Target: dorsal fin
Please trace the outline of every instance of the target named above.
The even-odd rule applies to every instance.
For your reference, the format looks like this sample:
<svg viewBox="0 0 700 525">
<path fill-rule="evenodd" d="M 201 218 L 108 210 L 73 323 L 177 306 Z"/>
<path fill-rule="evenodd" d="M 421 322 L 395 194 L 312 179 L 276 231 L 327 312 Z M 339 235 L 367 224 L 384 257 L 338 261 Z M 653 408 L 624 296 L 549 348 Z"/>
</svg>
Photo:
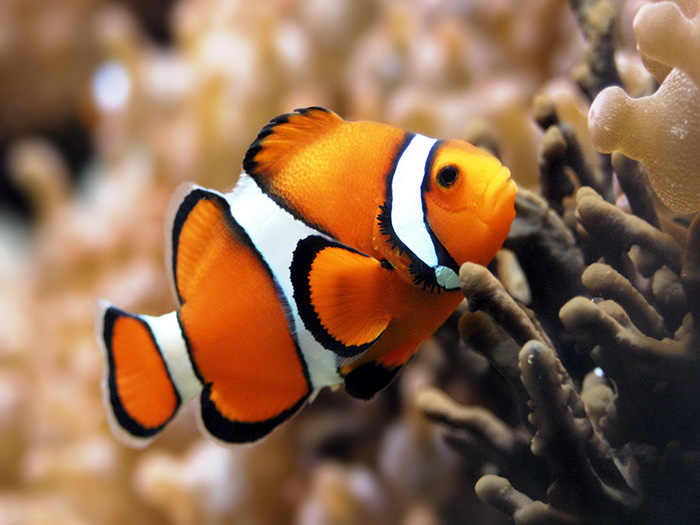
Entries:
<svg viewBox="0 0 700 525">
<path fill-rule="evenodd" d="M 319 137 L 344 121 L 335 113 L 323 107 L 316 106 L 297 109 L 292 113 L 281 115 L 274 118 L 260 131 L 256 139 L 248 149 L 243 162 L 243 169 L 253 177 L 264 174 L 270 176 L 274 176 L 284 158 L 290 158 L 295 152 L 311 143 Z"/>
<path fill-rule="evenodd" d="M 183 184 L 176 192 L 170 207 L 177 209 L 172 221 L 172 236 L 166 256 L 166 263 L 170 267 L 176 294 L 181 304 L 186 300 L 190 291 L 196 287 L 199 273 L 203 268 L 200 263 L 211 255 L 212 250 L 221 243 L 226 243 L 230 234 L 228 222 L 230 215 L 229 205 L 221 194 L 190 184 Z"/>
</svg>

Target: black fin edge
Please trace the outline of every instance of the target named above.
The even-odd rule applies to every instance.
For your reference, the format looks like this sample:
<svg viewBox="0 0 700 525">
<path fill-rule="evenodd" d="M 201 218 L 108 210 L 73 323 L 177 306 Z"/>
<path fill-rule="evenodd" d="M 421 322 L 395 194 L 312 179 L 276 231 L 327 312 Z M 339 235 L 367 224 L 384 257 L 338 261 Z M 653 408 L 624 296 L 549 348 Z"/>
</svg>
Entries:
<svg viewBox="0 0 700 525">
<path fill-rule="evenodd" d="M 313 262 L 318 254 L 323 250 L 330 247 L 337 247 L 368 257 L 365 254 L 339 243 L 333 242 L 323 237 L 316 235 L 311 235 L 298 243 L 293 255 L 290 271 L 294 299 L 300 316 L 305 326 L 317 341 L 325 348 L 342 357 L 354 357 L 363 352 L 373 345 L 380 336 L 369 342 L 361 345 L 345 345 L 330 334 L 322 324 L 311 300 L 311 294 L 309 278 Z"/>
<path fill-rule="evenodd" d="M 252 443 L 263 438 L 301 409 L 311 394 L 311 389 L 290 408 L 271 418 L 257 422 L 245 422 L 230 420 L 221 413 L 211 399 L 211 383 L 205 385 L 200 397 L 202 422 L 206 430 L 217 439 L 229 443 Z"/>
<path fill-rule="evenodd" d="M 375 396 L 377 393 L 387 387 L 392 381 L 401 368 L 401 366 L 391 369 L 374 362 L 370 362 L 357 367 L 345 376 L 345 389 L 348 394 L 357 399 L 368 400 Z"/>
<path fill-rule="evenodd" d="M 293 112 L 280 115 L 273 118 L 261 129 L 256 138 L 247 150 L 242 164 L 243 170 L 251 176 L 258 175 L 257 170 L 257 164 L 255 158 L 262 148 L 262 141 L 274 132 L 274 127 L 288 122 L 290 117 L 296 115 L 305 115 L 313 111 L 320 111 L 328 113 L 333 113 L 329 109 L 319 106 L 311 106 L 304 108 L 296 108 Z"/>
<path fill-rule="evenodd" d="M 109 392 L 109 402 L 118 424 L 131 435 L 138 438 L 149 438 L 155 436 L 171 421 L 181 406 L 181 398 L 173 382 L 166 364 L 159 352 L 160 357 L 165 367 L 168 377 L 173 385 L 173 390 L 176 396 L 176 407 L 171 416 L 162 424 L 156 427 L 145 427 L 130 416 L 122 403 L 118 393 L 116 378 L 116 369 L 112 345 L 114 325 L 117 319 L 121 317 L 129 317 L 135 319 L 144 325 L 157 349 L 158 345 L 148 323 L 139 317 L 111 306 L 104 312 L 103 338 L 106 350 L 108 362 L 108 371 L 107 384 Z"/>
<path fill-rule="evenodd" d="M 223 198 L 213 192 L 200 188 L 196 188 L 185 196 L 176 213 L 173 223 L 173 228 L 171 241 L 172 243 L 172 268 L 174 285 L 180 305 L 184 303 L 178 284 L 177 271 L 177 264 L 179 241 L 182 230 L 190 214 L 200 200 L 206 199 L 223 201 Z"/>
</svg>

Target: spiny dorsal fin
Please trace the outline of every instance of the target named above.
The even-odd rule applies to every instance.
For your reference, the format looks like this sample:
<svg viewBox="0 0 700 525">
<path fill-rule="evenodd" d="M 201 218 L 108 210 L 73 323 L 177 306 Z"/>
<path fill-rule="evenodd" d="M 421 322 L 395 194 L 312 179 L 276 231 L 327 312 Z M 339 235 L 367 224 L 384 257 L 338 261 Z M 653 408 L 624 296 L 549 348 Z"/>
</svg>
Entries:
<svg viewBox="0 0 700 525">
<path fill-rule="evenodd" d="M 243 162 L 243 169 L 252 176 L 265 174 L 271 176 L 275 174 L 278 163 L 285 158 L 289 158 L 299 149 L 309 144 L 339 124 L 344 120 L 335 113 L 323 107 L 316 106 L 297 109 L 292 113 L 281 115 L 272 119 L 259 133 L 256 139 L 248 149 Z"/>
</svg>

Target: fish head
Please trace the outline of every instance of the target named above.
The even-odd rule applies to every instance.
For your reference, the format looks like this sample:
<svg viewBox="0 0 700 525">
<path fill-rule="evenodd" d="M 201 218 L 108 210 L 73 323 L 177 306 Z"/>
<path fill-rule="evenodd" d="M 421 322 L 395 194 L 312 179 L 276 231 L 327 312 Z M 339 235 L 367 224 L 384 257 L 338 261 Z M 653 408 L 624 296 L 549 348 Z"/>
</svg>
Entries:
<svg viewBox="0 0 700 525">
<path fill-rule="evenodd" d="M 460 289 L 459 267 L 467 261 L 487 265 L 504 241 L 515 215 L 514 202 L 517 189 L 510 177 L 510 171 L 490 154 L 462 140 L 441 141 L 420 135 L 407 135 L 388 182 L 387 198 L 383 206 L 377 222 L 386 242 L 379 245 L 379 255 L 400 271 L 404 278 L 429 290 L 456 290 Z"/>
<path fill-rule="evenodd" d="M 426 171 L 422 186 L 424 217 L 439 263 L 427 264 L 423 260 L 412 266 L 421 280 L 430 282 L 434 276 L 435 282 L 441 289 L 455 289 L 459 287 L 458 268 L 467 261 L 487 265 L 505 240 L 515 215 L 514 203 L 517 189 L 511 178 L 510 170 L 492 155 L 462 140 L 451 140 L 437 143 L 426 166 Z"/>
</svg>

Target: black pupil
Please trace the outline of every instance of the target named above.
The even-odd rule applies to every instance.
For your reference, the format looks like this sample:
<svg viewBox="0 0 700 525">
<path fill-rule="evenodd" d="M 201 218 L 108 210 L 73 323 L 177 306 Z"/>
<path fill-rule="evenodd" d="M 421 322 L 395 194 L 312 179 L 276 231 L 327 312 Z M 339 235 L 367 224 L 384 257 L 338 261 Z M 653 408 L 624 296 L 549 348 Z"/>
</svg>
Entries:
<svg viewBox="0 0 700 525">
<path fill-rule="evenodd" d="M 437 175 L 437 181 L 440 185 L 444 187 L 448 187 L 455 183 L 456 179 L 457 179 L 458 171 L 456 167 L 449 165 L 440 169 Z"/>
</svg>

